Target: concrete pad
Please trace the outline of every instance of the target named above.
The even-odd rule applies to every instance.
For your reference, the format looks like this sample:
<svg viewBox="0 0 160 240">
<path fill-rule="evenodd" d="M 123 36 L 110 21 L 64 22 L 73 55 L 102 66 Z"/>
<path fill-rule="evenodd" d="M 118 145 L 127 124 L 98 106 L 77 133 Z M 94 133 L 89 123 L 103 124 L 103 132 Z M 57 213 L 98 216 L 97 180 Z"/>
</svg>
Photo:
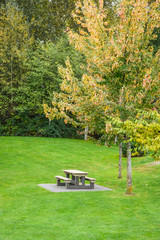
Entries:
<svg viewBox="0 0 160 240">
<path fill-rule="evenodd" d="M 114 190 L 112 189 L 98 185 L 95 184 L 94 187 L 94 189 L 66 189 L 65 186 L 58 186 L 55 184 L 39 184 L 37 185 L 48 190 L 52 192 L 70 192 L 85 191 L 109 191 Z"/>
</svg>

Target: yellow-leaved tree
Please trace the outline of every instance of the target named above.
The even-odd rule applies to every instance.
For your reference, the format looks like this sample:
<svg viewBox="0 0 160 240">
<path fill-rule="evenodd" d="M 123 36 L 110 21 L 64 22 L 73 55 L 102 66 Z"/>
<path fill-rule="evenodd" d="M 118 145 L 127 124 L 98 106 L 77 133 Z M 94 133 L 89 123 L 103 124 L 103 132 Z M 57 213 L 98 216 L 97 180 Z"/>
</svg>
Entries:
<svg viewBox="0 0 160 240">
<path fill-rule="evenodd" d="M 62 93 L 56 94 L 53 103 L 53 109 L 45 105 L 45 113 L 48 118 L 63 117 L 65 121 L 76 122 L 81 122 L 84 126 L 86 123 L 93 129 L 99 127 L 102 132 L 109 131 L 124 137 L 127 143 L 127 188 L 126 193 L 131 195 L 132 191 L 131 147 L 131 139 L 138 140 L 134 133 L 135 128 L 141 139 L 147 134 L 147 142 L 140 141 L 147 149 L 148 144 L 158 131 L 152 128 L 155 122 L 159 127 L 159 117 L 153 118 L 144 118 L 138 114 L 140 110 L 145 112 L 149 111 L 154 112 L 159 116 L 159 95 L 160 91 L 159 70 L 159 50 L 155 55 L 151 46 L 150 41 L 158 37 L 154 34 L 154 29 L 159 27 L 159 13 L 158 15 L 159 0 L 157 0 L 149 4 L 147 0 L 122 0 L 116 9 L 117 21 L 113 26 L 107 22 L 103 6 L 103 0 L 100 0 L 97 6 L 93 0 L 86 0 L 82 1 L 78 0 L 76 6 L 76 10 L 73 16 L 77 24 L 79 24 L 79 32 L 76 33 L 70 29 L 67 29 L 70 42 L 78 50 L 86 56 L 87 64 L 87 69 L 81 80 L 75 79 L 74 74 L 68 61 L 67 68 L 60 68 L 60 73 L 64 80 L 61 87 Z M 142 122 L 142 120 L 147 122 L 150 133 L 144 127 L 138 128 L 138 121 Z M 69 112 L 76 116 L 76 120 L 69 116 Z M 154 143 L 158 145 L 158 141 Z"/>
<path fill-rule="evenodd" d="M 24 83 L 24 76 L 26 72 L 26 65 L 28 53 L 33 43 L 33 39 L 29 33 L 29 27 L 27 22 L 24 16 L 22 11 L 13 3 L 10 2 L 5 5 L 1 7 L 0 20 L 0 50 L 1 48 L 0 55 L 0 86 L 1 90 L 0 95 L 0 104 L 1 118 L 13 116 L 14 108 L 17 104 L 17 89 L 22 87 Z"/>
</svg>

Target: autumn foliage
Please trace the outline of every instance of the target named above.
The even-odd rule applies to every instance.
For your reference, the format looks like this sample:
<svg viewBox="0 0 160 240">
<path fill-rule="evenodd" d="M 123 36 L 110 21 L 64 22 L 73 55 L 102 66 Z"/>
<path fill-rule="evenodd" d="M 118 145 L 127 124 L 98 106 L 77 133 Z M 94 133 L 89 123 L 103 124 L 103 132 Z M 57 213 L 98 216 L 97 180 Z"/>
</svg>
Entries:
<svg viewBox="0 0 160 240">
<path fill-rule="evenodd" d="M 75 78 L 75 77 L 68 59 L 66 62 L 66 69 L 61 67 L 59 71 L 63 79 L 61 87 L 61 93 L 55 93 L 51 108 L 46 105 L 44 107 L 46 115 L 49 119 L 58 118 L 64 118 L 65 123 L 69 122 L 76 125 L 81 124 L 83 127 L 88 126 L 91 131 L 99 131 L 103 134 L 117 134 L 123 140 L 125 139 L 127 143 L 127 188 L 126 193 L 131 195 L 132 191 L 131 145 L 130 141 L 134 140 L 145 149 L 154 151 L 154 156 L 158 158 L 159 152 L 160 133 L 159 110 L 160 81 L 159 66 L 159 51 L 155 54 L 149 42 L 157 37 L 154 33 L 154 29 L 159 27 L 159 17 L 158 13 L 159 1 L 155 1 L 149 4 L 147 0 L 133 1 L 122 0 L 116 10 L 117 22 L 111 25 L 107 20 L 103 7 L 103 0 L 99 0 L 98 6 L 91 0 L 84 0 L 83 2 L 79 0 L 76 5 L 76 10 L 73 16 L 76 22 L 79 26 L 79 33 L 75 32 L 70 29 L 67 29 L 70 42 L 78 50 L 85 55 L 87 63 L 86 71 L 81 80 Z"/>
<path fill-rule="evenodd" d="M 61 87 L 62 92 L 54 94 L 53 105 L 52 109 L 45 105 L 45 112 L 47 117 L 51 119 L 56 118 L 64 118 L 65 122 L 69 122 L 76 125 L 81 124 L 82 126 L 89 125 L 91 130 L 100 128 L 101 132 L 105 132 L 105 125 L 108 120 L 108 116 L 112 116 L 112 123 L 114 118 L 119 118 L 123 123 L 128 124 L 130 120 L 132 124 L 137 117 L 138 110 L 153 110 L 159 112 L 159 97 L 160 93 L 159 68 L 158 70 L 159 52 L 153 55 L 153 47 L 150 46 L 150 41 L 158 37 L 153 33 L 155 28 L 159 26 L 158 7 L 160 1 L 155 1 L 149 5 L 147 1 L 129 1 L 123 0 L 116 9 L 117 21 L 114 25 L 106 21 L 107 18 L 103 8 L 103 1 L 99 1 L 98 7 L 92 0 L 86 0 L 82 1 L 77 1 L 75 13 L 73 15 L 76 22 L 79 26 L 79 33 L 75 32 L 70 29 L 67 29 L 70 42 L 78 50 L 85 55 L 87 62 L 87 69 L 81 80 L 75 78 L 72 68 L 68 59 L 66 62 L 66 69 L 60 66 L 59 71 L 63 79 Z M 133 137 L 130 130 L 129 132 L 126 127 L 126 132 L 129 138 Z M 131 124 L 127 127 L 135 128 Z M 144 138 L 142 133 L 140 138 Z"/>
</svg>

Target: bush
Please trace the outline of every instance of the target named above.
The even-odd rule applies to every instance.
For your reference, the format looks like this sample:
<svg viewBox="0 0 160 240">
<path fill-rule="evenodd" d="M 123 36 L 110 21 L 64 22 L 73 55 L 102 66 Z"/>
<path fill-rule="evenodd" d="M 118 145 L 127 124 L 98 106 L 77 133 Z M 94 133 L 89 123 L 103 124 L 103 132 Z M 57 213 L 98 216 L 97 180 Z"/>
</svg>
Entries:
<svg viewBox="0 0 160 240">
<path fill-rule="evenodd" d="M 131 142 L 131 149 L 132 155 L 133 157 L 137 157 L 138 155 L 138 157 L 146 155 L 145 154 L 145 152 L 144 151 L 140 149 L 140 146 L 139 148 L 135 142 Z M 126 143 L 122 143 L 122 153 L 124 157 L 127 157 L 127 144 Z"/>
<path fill-rule="evenodd" d="M 17 117 L 17 115 L 9 119 L 8 119 L 4 122 L 0 122 L 0 135 L 3 136 L 41 136 L 45 137 L 66 138 L 82 138 L 82 136 L 78 135 L 77 132 L 78 129 L 69 124 L 65 124 L 63 120 L 64 119 L 56 120 L 52 120 L 49 125 L 49 120 L 43 115 L 30 116 L 26 114 L 26 116 L 24 113 L 23 118 L 21 116 Z"/>
<path fill-rule="evenodd" d="M 81 136 L 77 134 L 77 128 L 76 128 L 69 124 L 65 124 L 63 120 L 54 120 L 49 124 L 48 124 L 43 128 L 39 130 L 39 134 L 42 136 L 48 137 L 63 138 L 82 138 Z"/>
</svg>

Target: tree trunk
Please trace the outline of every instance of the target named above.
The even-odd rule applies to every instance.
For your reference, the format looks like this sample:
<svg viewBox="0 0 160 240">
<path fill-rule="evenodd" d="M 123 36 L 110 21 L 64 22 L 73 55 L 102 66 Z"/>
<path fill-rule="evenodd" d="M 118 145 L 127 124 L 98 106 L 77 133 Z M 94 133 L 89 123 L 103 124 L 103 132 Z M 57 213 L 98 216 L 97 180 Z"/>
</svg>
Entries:
<svg viewBox="0 0 160 240">
<path fill-rule="evenodd" d="M 115 145 L 117 142 L 117 136 L 116 134 L 115 141 Z"/>
<path fill-rule="evenodd" d="M 11 70 L 10 68 L 11 74 L 11 107 L 13 104 L 13 58 L 11 54 Z"/>
<path fill-rule="evenodd" d="M 131 160 L 131 145 L 130 141 L 128 142 L 127 143 L 127 187 L 126 194 L 132 194 L 132 175 Z"/>
<path fill-rule="evenodd" d="M 120 142 L 119 145 L 119 174 L 118 178 L 122 178 L 122 142 Z"/>
<path fill-rule="evenodd" d="M 84 135 L 84 139 L 87 140 L 88 136 L 88 126 L 85 127 Z"/>
</svg>

